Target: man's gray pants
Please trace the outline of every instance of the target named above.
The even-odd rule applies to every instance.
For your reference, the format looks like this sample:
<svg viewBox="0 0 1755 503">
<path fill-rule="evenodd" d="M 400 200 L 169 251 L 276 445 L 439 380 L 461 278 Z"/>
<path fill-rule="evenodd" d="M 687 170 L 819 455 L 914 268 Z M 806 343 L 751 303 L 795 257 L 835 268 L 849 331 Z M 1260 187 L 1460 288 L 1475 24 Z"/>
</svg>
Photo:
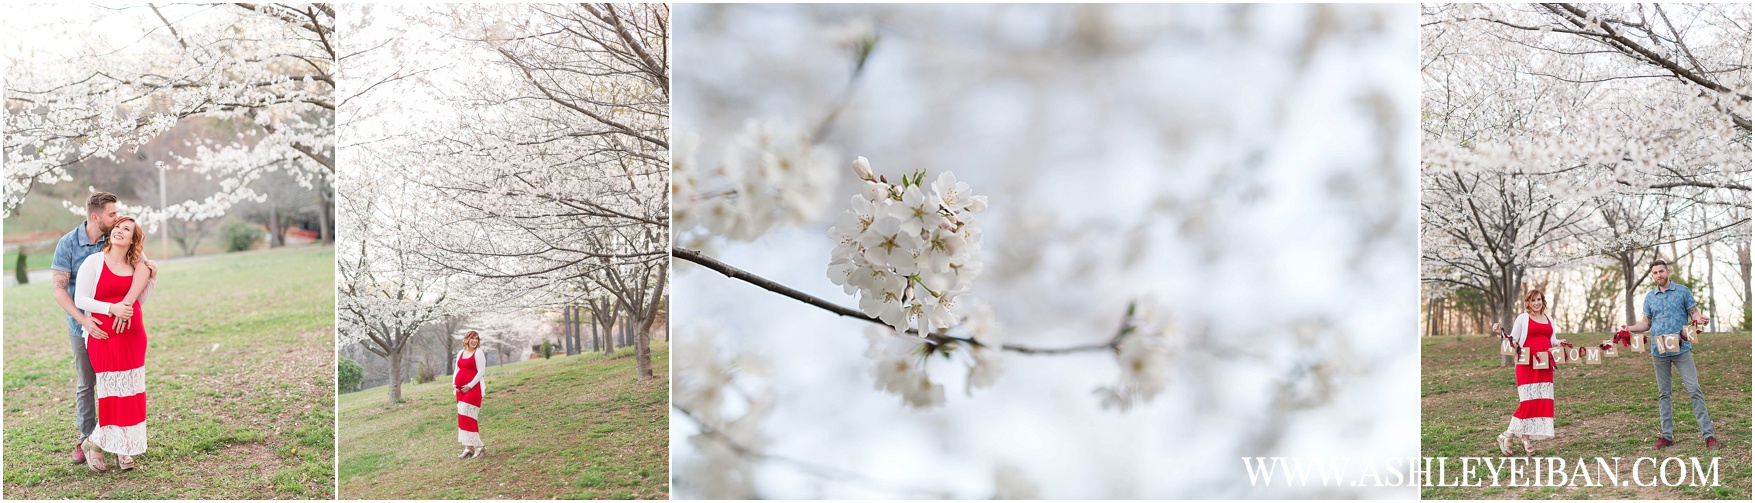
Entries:
<svg viewBox="0 0 1755 503">
<path fill-rule="evenodd" d="M 89 359 L 82 326 L 68 316 L 70 346 L 72 350 L 74 372 L 76 376 L 76 393 L 75 406 L 76 410 L 75 425 L 79 433 L 80 442 L 91 435 L 97 427 L 96 408 L 94 393 L 95 374 Z"/>
<path fill-rule="evenodd" d="M 1690 351 L 1674 356 L 1653 356 L 1654 365 L 1659 392 L 1659 406 L 1662 435 L 1665 439 L 1673 439 L 1673 427 L 1671 392 L 1671 366 L 1675 367 L 1690 398 L 1691 404 L 1702 438 L 1713 436 L 1712 425 L 1698 380 L 1697 371 Z"/>
</svg>

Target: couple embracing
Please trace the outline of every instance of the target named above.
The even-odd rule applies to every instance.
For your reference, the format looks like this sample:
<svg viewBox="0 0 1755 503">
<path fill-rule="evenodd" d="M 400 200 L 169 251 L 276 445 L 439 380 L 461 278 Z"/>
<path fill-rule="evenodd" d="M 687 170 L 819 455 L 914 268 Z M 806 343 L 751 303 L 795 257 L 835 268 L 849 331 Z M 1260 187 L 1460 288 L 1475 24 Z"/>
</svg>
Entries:
<svg viewBox="0 0 1755 503">
<path fill-rule="evenodd" d="M 1502 454 L 1511 455 L 1510 439 L 1520 439 L 1526 454 L 1533 455 L 1535 451 L 1531 441 L 1554 438 L 1555 398 L 1553 380 L 1553 365 L 1538 370 L 1533 361 L 1516 365 L 1516 379 L 1520 402 L 1507 430 L 1498 436 L 1498 444 Z M 1655 344 L 1649 345 L 1656 375 L 1661 434 L 1653 448 L 1662 449 L 1673 445 L 1672 394 L 1672 367 L 1688 393 L 1695 418 L 1707 448 L 1717 448 L 1719 443 L 1715 438 L 1691 350 L 1693 345 L 1684 337 L 1675 351 L 1666 351 Z M 1651 263 L 1648 271 L 1656 287 L 1644 297 L 1642 319 L 1638 324 L 1618 326 L 1617 332 L 1651 332 L 1654 336 L 1675 335 L 1683 332 L 1688 324 L 1704 324 L 1708 320 L 1700 314 L 1696 301 L 1688 287 L 1670 281 L 1671 272 L 1666 262 L 1659 260 Z M 1525 311 L 1513 323 L 1509 338 L 1514 345 L 1534 353 L 1546 351 L 1566 341 L 1554 338 L 1553 324 L 1546 311 L 1547 302 L 1541 290 L 1531 290 L 1524 295 L 1522 305 Z M 1494 331 L 1504 332 L 1495 322 Z"/>
<path fill-rule="evenodd" d="M 75 424 L 78 436 L 72 455 L 73 463 L 83 463 L 95 471 L 109 470 L 104 453 L 115 454 L 119 468 L 126 470 L 136 467 L 134 457 L 144 453 L 147 446 L 145 426 L 146 403 L 144 366 L 147 338 L 141 305 L 157 274 L 156 264 L 144 257 L 144 232 L 135 218 L 119 215 L 116 195 L 99 191 L 89 197 L 86 205 L 87 219 L 57 242 L 52 265 L 55 302 L 67 313 L 68 333 L 76 379 Z"/>
</svg>

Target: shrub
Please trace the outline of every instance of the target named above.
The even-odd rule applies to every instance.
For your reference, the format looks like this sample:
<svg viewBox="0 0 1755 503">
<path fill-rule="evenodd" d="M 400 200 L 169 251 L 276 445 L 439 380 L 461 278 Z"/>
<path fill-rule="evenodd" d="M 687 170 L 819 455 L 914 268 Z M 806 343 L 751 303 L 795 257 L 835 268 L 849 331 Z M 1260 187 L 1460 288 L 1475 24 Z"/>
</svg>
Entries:
<svg viewBox="0 0 1755 503">
<path fill-rule="evenodd" d="M 337 386 L 339 392 L 344 393 L 355 391 L 363 380 L 363 368 L 356 362 L 348 358 L 340 358 L 337 364 Z"/>
<path fill-rule="evenodd" d="M 262 239 L 264 233 L 259 225 L 239 220 L 233 220 L 224 225 L 221 229 L 222 239 L 226 244 L 227 252 L 247 251 L 258 241 Z"/>
<path fill-rule="evenodd" d="M 546 360 L 552 357 L 554 347 L 552 343 L 546 339 L 541 344 L 540 353 Z"/>
<path fill-rule="evenodd" d="M 436 378 L 435 372 L 432 366 L 424 362 L 420 362 L 416 380 L 416 384 L 422 384 L 434 381 Z"/>
<path fill-rule="evenodd" d="M 1744 304 L 1741 314 L 1741 318 L 1736 325 L 1736 330 L 1745 331 L 1749 331 L 1751 328 L 1751 306 L 1747 303 Z"/>
<path fill-rule="evenodd" d="M 23 246 L 20 246 L 16 259 L 15 274 L 17 283 L 21 285 L 29 283 L 27 268 L 27 253 Z"/>
</svg>

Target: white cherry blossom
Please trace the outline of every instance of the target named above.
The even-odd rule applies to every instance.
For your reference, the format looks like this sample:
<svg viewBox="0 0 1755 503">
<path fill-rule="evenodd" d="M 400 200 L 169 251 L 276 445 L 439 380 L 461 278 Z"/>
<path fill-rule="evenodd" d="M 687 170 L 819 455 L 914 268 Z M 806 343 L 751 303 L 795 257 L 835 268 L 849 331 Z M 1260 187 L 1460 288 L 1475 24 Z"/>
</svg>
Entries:
<svg viewBox="0 0 1755 503">
<path fill-rule="evenodd" d="M 1136 309 L 1129 317 L 1130 330 L 1115 347 L 1116 360 L 1120 371 L 1118 382 L 1111 386 L 1100 387 L 1095 391 L 1104 409 L 1117 409 L 1126 413 L 1135 403 L 1148 402 L 1167 387 L 1168 375 L 1174 356 L 1169 339 L 1174 329 L 1166 322 L 1160 320 L 1150 299 L 1134 303 Z"/>
<path fill-rule="evenodd" d="M 695 247 L 704 247 L 713 237 L 749 242 L 777 226 L 796 225 L 814 220 L 827 210 L 839 172 L 831 167 L 836 156 L 834 149 L 813 143 L 808 131 L 787 121 L 771 119 L 747 121 L 743 129 L 725 148 L 718 160 L 707 165 L 696 163 L 699 134 L 686 133 L 672 164 L 673 217 L 680 242 Z"/>
<path fill-rule="evenodd" d="M 875 175 L 868 160 L 861 156 L 854 161 L 854 174 L 864 180 L 860 194 L 851 197 L 850 207 L 841 214 L 829 235 L 838 244 L 832 252 L 827 274 L 830 280 L 851 294 L 859 295 L 860 310 L 902 332 L 917 325 L 923 333 L 950 328 L 958 323 L 955 309 L 958 299 L 966 293 L 980 270 L 979 254 L 981 234 L 971 208 L 985 208 L 986 197 L 972 195 L 967 183 L 957 182 L 949 172 L 941 174 L 930 195 L 923 185 L 924 171 L 901 176 L 899 185 Z M 904 282 L 899 289 L 895 282 L 897 278 Z"/>
<path fill-rule="evenodd" d="M 926 408 L 943 405 L 945 401 L 943 385 L 932 382 L 924 367 L 926 355 L 923 351 L 923 344 L 908 338 L 900 337 L 891 329 L 877 326 L 869 326 L 865 333 L 869 345 L 865 354 L 872 362 L 871 372 L 876 379 L 876 389 L 899 395 L 908 406 L 916 408 Z"/>
</svg>

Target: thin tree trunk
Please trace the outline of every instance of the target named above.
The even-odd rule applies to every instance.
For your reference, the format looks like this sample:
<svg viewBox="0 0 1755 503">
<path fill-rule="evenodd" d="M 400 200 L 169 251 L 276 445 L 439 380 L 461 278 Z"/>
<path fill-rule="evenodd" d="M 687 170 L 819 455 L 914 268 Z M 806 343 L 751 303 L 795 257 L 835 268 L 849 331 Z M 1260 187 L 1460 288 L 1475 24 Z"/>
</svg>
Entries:
<svg viewBox="0 0 1755 503">
<path fill-rule="evenodd" d="M 656 319 L 657 308 L 664 293 L 668 270 L 660 268 L 655 284 L 650 292 L 644 296 L 647 302 L 644 312 L 637 313 L 640 320 L 634 336 L 636 348 L 636 358 L 638 379 L 645 379 L 653 377 L 650 347 L 650 334 L 652 326 Z"/>
<path fill-rule="evenodd" d="M 561 321 L 563 330 L 562 341 L 563 351 L 566 356 L 573 356 L 572 325 L 572 306 L 563 306 L 563 317 Z"/>
<path fill-rule="evenodd" d="M 1437 301 L 1436 297 L 1429 297 L 1426 306 L 1426 315 L 1425 332 L 1428 337 L 1436 335 L 1435 329 L 1436 325 Z"/>
<path fill-rule="evenodd" d="M 455 338 L 449 332 L 443 335 L 445 343 L 443 347 L 445 352 L 446 370 L 445 375 L 450 376 L 455 375 L 455 370 L 454 366 L 457 355 L 457 351 Z M 444 326 L 450 327 L 449 322 Z"/>
<path fill-rule="evenodd" d="M 1719 332 L 1719 321 L 1716 310 L 1716 291 L 1713 286 L 1714 284 L 1714 262 L 1712 250 L 1715 243 L 1708 242 L 1705 247 L 1705 252 L 1708 269 L 1706 277 L 1706 290 L 1707 294 L 1706 305 L 1706 309 L 1709 322 L 1708 330 L 1712 332 Z"/>
<path fill-rule="evenodd" d="M 645 379 L 652 378 L 653 374 L 649 342 L 648 337 L 643 333 L 637 334 L 633 337 L 636 350 L 636 363 L 637 379 Z M 647 325 L 647 322 L 642 321 L 641 325 Z"/>
<path fill-rule="evenodd" d="M 400 402 L 401 400 L 402 363 L 403 355 L 400 347 L 398 350 L 391 352 L 388 359 L 390 364 L 388 394 L 389 402 L 393 405 Z"/>
<path fill-rule="evenodd" d="M 1744 286 L 1742 298 L 1744 313 L 1755 313 L 1755 308 L 1751 308 L 1751 248 L 1749 243 L 1746 241 L 1737 244 L 1739 266 L 1742 282 Z"/>
<path fill-rule="evenodd" d="M 1634 304 L 1635 290 L 1641 282 L 1639 274 L 1635 270 L 1634 258 L 1630 252 L 1623 252 L 1616 258 L 1622 269 L 1624 307 L 1624 324 L 1631 325 L 1637 323 Z"/>
<path fill-rule="evenodd" d="M 319 240 L 322 244 L 327 245 L 333 244 L 333 237 L 329 222 L 331 217 L 330 213 L 331 209 L 330 205 L 326 203 L 319 203 L 317 214 L 319 220 L 318 225 Z"/>
<path fill-rule="evenodd" d="M 606 355 L 613 354 L 615 348 L 614 339 L 614 328 L 616 320 L 619 316 L 613 301 L 600 301 L 594 301 L 594 318 L 597 322 L 596 325 L 600 328 L 598 336 L 602 341 L 601 351 Z"/>
<path fill-rule="evenodd" d="M 1515 315 L 1519 311 L 1518 300 L 1521 296 L 1522 276 L 1517 265 L 1510 263 L 1502 263 L 1501 268 L 1502 272 L 1496 294 L 1490 294 L 1490 302 L 1496 306 L 1497 312 L 1494 317 L 1505 331 L 1509 332 Z M 1515 364 L 1515 359 L 1510 356 L 1502 355 L 1501 366 L 1510 366 Z M 1491 299 L 1495 295 L 1499 299 Z"/>
<path fill-rule="evenodd" d="M 275 248 L 284 246 L 284 230 L 281 224 L 278 206 L 270 204 L 269 209 L 269 218 L 270 248 Z"/>
</svg>

